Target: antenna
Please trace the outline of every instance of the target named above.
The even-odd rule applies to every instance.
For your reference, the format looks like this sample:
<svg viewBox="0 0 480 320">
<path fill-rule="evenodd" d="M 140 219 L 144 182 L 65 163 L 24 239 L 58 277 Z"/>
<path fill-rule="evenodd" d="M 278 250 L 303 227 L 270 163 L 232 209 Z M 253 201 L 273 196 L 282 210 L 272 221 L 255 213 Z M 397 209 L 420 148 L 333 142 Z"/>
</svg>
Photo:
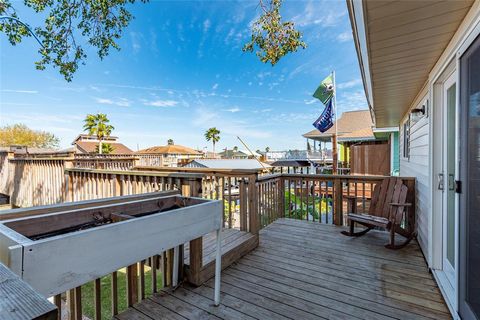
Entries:
<svg viewBox="0 0 480 320">
<path fill-rule="evenodd" d="M 260 161 L 250 149 L 238 135 L 237 138 L 243 145 L 251 154 L 260 164 L 263 168 L 264 169 L 266 170 L 267 169 L 264 164 Z"/>
</svg>

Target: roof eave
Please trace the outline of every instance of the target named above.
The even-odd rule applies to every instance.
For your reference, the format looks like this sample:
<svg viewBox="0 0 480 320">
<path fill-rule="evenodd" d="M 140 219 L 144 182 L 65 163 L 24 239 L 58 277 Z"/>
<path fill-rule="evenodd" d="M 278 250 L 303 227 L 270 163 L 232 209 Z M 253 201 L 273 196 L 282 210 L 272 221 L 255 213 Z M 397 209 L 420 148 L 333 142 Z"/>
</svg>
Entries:
<svg viewBox="0 0 480 320">
<path fill-rule="evenodd" d="M 356 49 L 360 71 L 361 71 L 362 80 L 368 106 L 373 124 L 375 127 L 376 123 L 373 101 L 372 84 L 371 80 L 370 65 L 368 57 L 369 56 L 367 36 L 365 21 L 364 8 L 363 0 L 346 0 L 352 29 L 353 38 Z"/>
</svg>

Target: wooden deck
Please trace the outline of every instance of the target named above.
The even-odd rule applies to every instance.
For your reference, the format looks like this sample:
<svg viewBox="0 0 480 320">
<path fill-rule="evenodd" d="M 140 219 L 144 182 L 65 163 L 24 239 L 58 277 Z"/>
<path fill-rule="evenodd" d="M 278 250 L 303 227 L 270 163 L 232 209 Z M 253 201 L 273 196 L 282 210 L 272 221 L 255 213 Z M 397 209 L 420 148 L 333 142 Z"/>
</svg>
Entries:
<svg viewBox="0 0 480 320">
<path fill-rule="evenodd" d="M 437 286 L 427 268 L 423 257 L 415 241 L 402 250 L 394 251 L 382 247 L 387 241 L 387 233 L 373 231 L 361 238 L 349 238 L 339 234 L 343 228 L 311 222 L 281 219 L 263 229 L 260 234 L 260 244 L 258 248 L 223 271 L 221 288 L 222 294 L 221 306 L 213 308 L 213 279 L 200 287 L 184 285 L 171 292 L 162 292 L 119 315 L 117 319 L 416 319 L 451 319 L 450 315 Z"/>
</svg>

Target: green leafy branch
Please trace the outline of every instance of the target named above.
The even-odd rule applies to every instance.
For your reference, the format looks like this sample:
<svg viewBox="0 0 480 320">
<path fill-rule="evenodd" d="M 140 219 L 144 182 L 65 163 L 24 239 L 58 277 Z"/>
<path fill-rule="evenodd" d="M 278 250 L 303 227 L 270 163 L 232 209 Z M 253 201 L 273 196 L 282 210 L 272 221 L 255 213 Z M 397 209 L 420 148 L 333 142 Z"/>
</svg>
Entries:
<svg viewBox="0 0 480 320">
<path fill-rule="evenodd" d="M 35 63 L 37 69 L 44 70 L 48 64 L 57 68 L 67 81 L 71 81 L 74 73 L 77 71 L 79 64 L 85 64 L 87 56 L 84 45 L 77 43 L 77 37 L 85 37 L 87 44 L 95 48 L 99 57 L 102 59 L 109 54 L 111 48 L 119 50 L 120 48 L 117 42 L 133 17 L 125 7 L 137 1 L 133 0 L 24 0 L 24 5 L 32 9 L 37 13 L 45 13 L 46 17 L 43 27 L 36 27 L 33 34 L 42 43 L 38 51 L 42 58 Z M 0 0 L 0 16 L 7 18 L 0 20 L 0 31 L 6 34 L 10 43 L 14 45 L 19 44 L 23 38 L 31 36 L 30 27 L 20 19 L 10 0 Z M 139 0 L 144 3 L 148 0 Z"/>
<path fill-rule="evenodd" d="M 283 0 L 270 0 L 267 6 L 263 1 L 265 0 L 260 0 L 259 5 L 263 12 L 261 16 L 253 23 L 252 30 L 251 40 L 244 45 L 243 52 L 253 52 L 257 48 L 256 54 L 263 63 L 270 62 L 273 67 L 282 57 L 291 52 L 295 52 L 300 48 L 306 49 L 307 45 L 302 40 L 302 33 L 295 29 L 294 22 L 290 21 L 283 22 L 280 13 L 280 8 Z"/>
</svg>

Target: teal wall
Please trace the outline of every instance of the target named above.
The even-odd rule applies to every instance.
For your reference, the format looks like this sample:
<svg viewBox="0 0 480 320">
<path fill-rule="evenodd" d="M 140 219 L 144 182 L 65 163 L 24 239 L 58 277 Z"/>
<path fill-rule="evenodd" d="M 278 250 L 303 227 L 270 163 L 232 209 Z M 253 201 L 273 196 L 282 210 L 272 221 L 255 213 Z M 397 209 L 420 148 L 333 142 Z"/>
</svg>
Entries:
<svg viewBox="0 0 480 320">
<path fill-rule="evenodd" d="M 392 175 L 397 175 L 399 174 L 400 166 L 400 159 L 399 136 L 399 132 L 393 132 L 391 135 L 391 158 L 392 156 L 391 163 L 391 169 Z"/>
</svg>

